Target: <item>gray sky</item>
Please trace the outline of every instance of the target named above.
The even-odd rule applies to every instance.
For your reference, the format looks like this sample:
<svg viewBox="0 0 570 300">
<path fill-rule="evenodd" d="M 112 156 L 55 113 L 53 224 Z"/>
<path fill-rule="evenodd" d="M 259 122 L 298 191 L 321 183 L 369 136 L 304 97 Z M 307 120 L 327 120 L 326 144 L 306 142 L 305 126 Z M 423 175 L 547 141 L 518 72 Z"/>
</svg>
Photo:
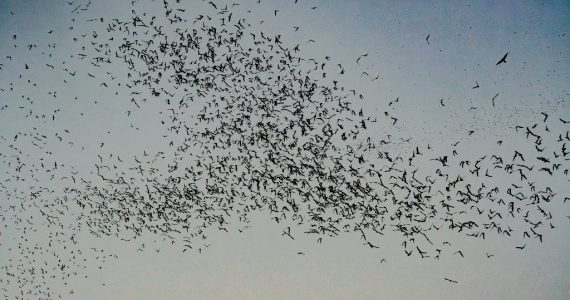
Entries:
<svg viewBox="0 0 570 300">
<path fill-rule="evenodd" d="M 536 123 L 543 119 L 539 112 L 549 113 L 552 119 L 570 119 L 568 93 L 570 69 L 569 36 L 570 5 L 564 1 L 392 1 L 291 1 L 263 0 L 259 2 L 241 1 L 234 14 L 247 17 L 255 30 L 281 35 L 287 46 L 302 45 L 300 56 L 323 59 L 327 56 L 346 67 L 346 75 L 339 79 L 347 89 L 356 89 L 365 96 L 353 104 L 380 119 L 386 110 L 400 118 L 398 126 L 388 128 L 389 122 L 379 122 L 370 132 L 379 136 L 392 133 L 396 139 L 413 138 L 414 144 L 432 146 L 435 150 L 449 151 L 453 142 L 461 141 L 461 154 L 471 158 L 497 151 L 496 140 L 513 145 L 525 140 L 513 133 L 515 125 Z M 294 241 L 282 235 L 283 226 L 272 221 L 263 212 L 254 217 L 247 231 L 211 232 L 203 253 L 183 253 L 151 234 L 131 243 L 83 234 L 77 247 L 87 253 L 92 246 L 118 256 L 101 265 L 96 260 L 65 286 L 55 279 L 53 288 L 71 299 L 561 299 L 570 298 L 570 249 L 568 205 L 553 203 L 550 209 L 558 215 L 556 228 L 546 233 L 543 243 L 530 239 L 524 251 L 515 250 L 521 241 L 490 236 L 484 242 L 444 231 L 440 238 L 452 241 L 466 256 L 446 255 L 439 260 L 405 257 L 398 236 L 388 235 L 379 240 L 379 249 L 366 248 L 357 234 L 346 234 L 317 243 L 299 229 Z M 107 71 L 125 75 L 120 65 L 93 71 L 89 63 L 71 55 L 81 51 L 81 43 L 72 41 L 76 34 L 105 34 L 95 22 L 82 22 L 89 16 L 101 16 L 108 20 L 129 15 L 129 1 L 94 0 L 86 13 L 76 16 L 65 1 L 4 0 L 0 5 L 0 107 L 7 103 L 10 107 L 0 111 L 0 136 L 10 138 L 20 131 L 30 131 L 34 126 L 52 138 L 69 129 L 63 143 L 48 143 L 45 148 L 54 153 L 48 160 L 62 162 L 85 174 L 92 172 L 100 154 L 130 157 L 168 149 L 161 137 L 166 131 L 155 124 L 163 117 L 157 113 L 151 100 L 141 111 L 134 110 L 126 98 L 100 86 Z M 0 234 L 0 265 L 7 265 L 14 252 L 6 248 L 18 247 L 19 226 L 9 225 Z M 561 195 L 569 195 L 568 178 L 540 176 L 532 180 L 550 185 Z M 47 185 L 57 192 L 62 186 L 42 178 L 36 183 L 28 177 L 25 182 L 14 185 L 24 190 L 30 185 Z M 201 1 L 187 1 L 187 12 L 197 15 L 209 5 Z M 29 162 L 38 162 L 43 154 L 23 142 L 19 147 L 29 154 Z M 56 109 L 57 123 L 26 116 L 27 108 L 33 108 L 34 113 L 51 117 Z M 156 5 L 148 1 L 137 1 L 137 10 L 143 11 Z M 551 125 L 552 132 L 563 132 L 569 128 L 558 122 Z M 8 140 L 1 140 L 1 153 L 11 153 Z M 73 81 L 62 69 L 79 70 Z M 494 183 L 508 185 L 510 178 L 496 178 Z M 494 65 L 507 51 L 507 64 Z M 29 238 L 46 242 L 41 232 Z M 394 151 L 410 152 L 404 143 Z M 380 77 L 373 82 L 361 72 Z M 130 110 L 133 117 L 125 123 L 125 113 Z M 55 64 L 58 72 L 52 72 L 46 64 Z M 459 284 L 450 284 L 444 277 L 456 279 Z M 387 104 L 398 97 L 400 101 L 392 107 Z M 29 50 L 26 45 L 36 43 L 39 47 Z M 1 201 L 16 201 L 2 194 Z M 93 72 L 97 79 L 90 79 L 87 72 Z M 146 251 L 136 251 L 145 242 Z M 498 93 L 494 107 L 490 100 Z M 356 63 L 357 56 L 369 54 Z M 476 131 L 466 139 L 467 130 Z M 485 252 L 495 254 L 487 259 Z"/>
</svg>

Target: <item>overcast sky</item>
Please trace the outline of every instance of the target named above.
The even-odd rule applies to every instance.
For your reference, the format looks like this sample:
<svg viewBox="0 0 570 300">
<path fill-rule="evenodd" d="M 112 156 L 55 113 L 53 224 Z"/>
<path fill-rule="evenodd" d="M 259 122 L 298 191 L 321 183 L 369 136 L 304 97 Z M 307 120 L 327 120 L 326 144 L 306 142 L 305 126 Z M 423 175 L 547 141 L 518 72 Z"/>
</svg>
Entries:
<svg viewBox="0 0 570 300">
<path fill-rule="evenodd" d="M 388 110 L 401 118 L 397 128 L 384 128 L 386 122 L 372 129 L 380 136 L 387 133 L 444 151 L 461 139 L 465 155 L 473 158 L 495 150 L 497 139 L 516 144 L 520 137 L 513 134 L 515 125 L 539 123 L 543 111 L 555 118 L 570 119 L 569 93 L 570 81 L 570 4 L 566 1 L 314 1 L 248 0 L 241 2 L 235 13 L 248 18 L 254 29 L 280 35 L 288 46 L 302 45 L 300 56 L 323 59 L 330 55 L 332 63 L 342 63 L 348 73 L 341 79 L 346 88 L 356 89 L 365 96 L 353 104 L 380 118 Z M 567 206 L 558 203 L 552 208 L 561 214 L 556 228 L 545 235 L 544 242 L 529 241 L 525 251 L 515 250 L 519 242 L 490 236 L 486 241 L 469 239 L 449 233 L 442 238 L 455 241 L 466 257 L 446 256 L 439 260 L 405 257 L 399 239 L 388 235 L 381 240 L 379 250 L 363 246 L 358 234 L 347 234 L 318 243 L 299 232 L 294 241 L 282 235 L 283 226 L 272 221 L 263 213 L 255 217 L 246 231 L 211 232 L 208 247 L 201 253 L 182 253 L 158 237 L 146 236 L 135 243 L 85 235 L 81 237 L 85 250 L 93 245 L 119 257 L 101 265 L 92 265 L 87 278 L 71 279 L 69 286 L 56 285 L 68 299 L 563 299 L 570 298 L 570 220 Z M 89 65 L 70 55 L 79 51 L 72 37 L 79 32 L 93 33 L 84 16 L 75 16 L 66 1 L 2 0 L 0 6 L 0 105 L 9 104 L 10 108 L 0 112 L 0 136 L 9 137 L 35 126 L 51 134 L 73 128 L 70 139 L 75 145 L 49 145 L 55 156 L 76 170 L 92 171 L 98 153 L 116 153 L 124 157 L 140 154 L 142 149 L 161 151 L 162 132 L 155 124 L 160 117 L 152 113 L 152 103 L 145 111 L 133 112 L 133 121 L 125 122 L 125 112 L 131 109 L 128 101 L 120 101 L 114 93 L 100 89 L 101 81 L 88 78 Z M 85 14 L 109 19 L 130 14 L 130 1 L 94 0 Z M 66 76 L 49 73 L 44 65 L 63 61 L 79 70 L 83 79 L 67 83 Z M 34 111 L 50 113 L 64 105 L 55 126 L 28 118 L 18 105 L 33 107 Z M 0 265 L 6 265 L 11 253 L 5 248 L 17 246 L 17 241 L 8 237 L 19 234 L 16 227 L 2 230 L 0 237 Z M 549 183 L 562 195 L 570 195 L 568 179 L 540 177 L 534 180 Z M 191 15 L 197 15 L 208 3 L 196 0 L 182 1 Z M 138 12 L 155 5 L 141 0 L 136 5 Z M 38 84 L 34 89 L 18 78 L 22 74 Z M 508 51 L 507 63 L 497 66 L 496 62 Z M 143 241 L 149 247 L 144 252 L 136 251 Z M 35 43 L 42 49 L 27 50 L 26 45 Z M 373 82 L 361 72 L 380 77 Z M 560 130 L 564 127 L 559 121 L 550 130 Z M 108 71 L 120 73 L 120 67 L 109 66 Z M 0 140 L 2 152 L 8 148 L 8 142 Z M 31 161 L 40 154 L 30 148 Z M 459 284 L 450 284 L 444 277 L 455 279 Z M 395 107 L 387 107 L 397 97 L 399 101 Z M 508 179 L 497 178 L 498 183 L 509 184 Z M 108 144 L 103 148 L 98 145 L 102 139 Z M 25 74 L 24 63 L 32 69 Z M 468 130 L 476 131 L 466 140 Z M 12 82 L 18 91 L 10 92 Z M 491 99 L 498 93 L 494 107 Z M 32 105 L 25 97 L 36 99 Z M 367 53 L 358 63 L 355 59 Z"/>
</svg>

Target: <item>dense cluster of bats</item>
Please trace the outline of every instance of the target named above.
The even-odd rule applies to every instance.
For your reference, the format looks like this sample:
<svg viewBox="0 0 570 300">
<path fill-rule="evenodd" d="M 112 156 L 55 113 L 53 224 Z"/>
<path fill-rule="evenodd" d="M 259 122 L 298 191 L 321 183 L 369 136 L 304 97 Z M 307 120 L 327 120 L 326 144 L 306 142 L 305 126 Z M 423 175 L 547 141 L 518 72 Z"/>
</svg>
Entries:
<svg viewBox="0 0 570 300">
<path fill-rule="evenodd" d="M 0 69 L 13 65 L 22 71 L 12 82 L 0 82 L 0 114 L 15 114 L 35 125 L 30 129 L 0 136 L 1 195 L 0 202 L 0 248 L 9 258 L 0 270 L 0 294 L 16 300 L 63 297 L 49 287 L 52 281 L 67 283 L 72 277 L 87 276 L 86 268 L 116 258 L 111 249 L 85 248 L 77 241 L 86 234 L 135 242 L 141 235 L 152 234 L 167 242 L 182 245 L 182 250 L 203 250 L 209 230 L 229 230 L 246 228 L 252 214 L 262 213 L 284 226 L 283 234 L 294 239 L 294 232 L 313 235 L 316 241 L 356 231 L 365 246 L 375 248 L 386 232 L 399 235 L 404 253 L 437 260 L 446 253 L 463 255 L 460 246 L 443 239 L 436 232 L 450 232 L 483 240 L 490 235 L 515 239 L 520 250 L 530 241 L 540 242 L 562 217 L 550 207 L 570 200 L 562 187 L 568 182 L 570 121 L 544 113 L 538 120 L 515 126 L 512 133 L 526 146 L 520 149 L 497 140 L 497 151 L 472 157 L 463 155 L 455 142 L 448 154 L 426 144 L 396 138 L 398 116 L 389 112 L 377 117 L 354 107 L 362 95 L 346 88 L 336 78 L 342 78 L 346 68 L 329 57 L 319 59 L 303 57 L 301 45 L 287 46 L 281 34 L 271 36 L 233 13 L 238 4 L 221 5 L 210 1 L 198 15 L 179 1 L 162 0 L 157 10 L 140 12 L 134 0 L 129 15 L 111 19 L 88 15 L 91 2 L 67 2 L 73 20 L 68 30 L 76 48 L 66 59 L 85 64 L 77 70 L 55 58 L 56 44 L 25 43 L 15 34 L 11 40 L 15 47 L 42 53 L 42 63 L 28 63 L 9 56 L 2 57 Z M 131 108 L 120 121 L 137 128 L 134 113 L 159 107 L 160 125 L 166 133 L 161 138 L 166 150 L 153 153 L 144 149 L 127 157 L 101 151 L 88 172 L 52 157 L 53 144 L 79 148 L 73 140 L 73 128 L 59 128 L 57 124 L 65 115 L 65 107 L 42 111 L 25 90 L 42 88 L 29 75 L 35 68 L 64 74 L 65 81 L 82 80 L 118 95 L 112 101 L 126 101 Z M 385 119 L 383 137 L 369 129 Z M 48 90 L 42 97 L 59 98 L 55 90 Z M 95 145 L 103 150 L 106 142 L 103 136 Z M 505 64 L 508 52 L 496 65 Z"/>
</svg>

